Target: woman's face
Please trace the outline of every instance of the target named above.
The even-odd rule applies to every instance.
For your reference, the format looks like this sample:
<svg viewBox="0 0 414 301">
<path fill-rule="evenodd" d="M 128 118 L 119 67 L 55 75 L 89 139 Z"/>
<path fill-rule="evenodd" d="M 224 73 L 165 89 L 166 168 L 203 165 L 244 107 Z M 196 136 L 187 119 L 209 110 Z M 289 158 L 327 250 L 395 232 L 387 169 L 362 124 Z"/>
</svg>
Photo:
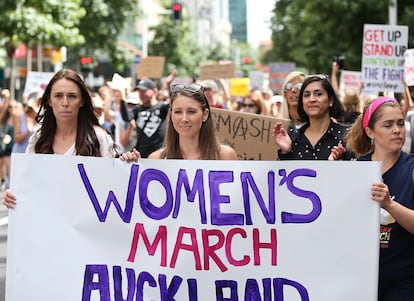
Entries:
<svg viewBox="0 0 414 301">
<path fill-rule="evenodd" d="M 298 105 L 298 100 L 300 89 L 302 85 L 300 85 L 304 82 L 299 78 L 295 78 L 286 84 L 284 92 L 285 93 L 285 97 L 289 106 L 297 107 Z"/>
<path fill-rule="evenodd" d="M 405 141 L 405 124 L 403 114 L 400 108 L 397 107 L 383 106 L 378 114 L 378 118 L 374 125 L 374 129 L 372 130 L 369 128 L 365 129 L 366 132 L 369 138 L 373 139 L 375 145 L 375 149 L 379 148 L 383 150 L 392 152 L 396 151 L 400 151 Z"/>
<path fill-rule="evenodd" d="M 209 110 L 207 109 L 203 111 L 201 104 L 198 101 L 186 96 L 180 95 L 174 99 L 171 105 L 171 120 L 174 127 L 180 137 L 193 138 L 198 138 L 202 124 L 207 119 L 209 114 Z"/>
<path fill-rule="evenodd" d="M 240 111 L 243 112 L 251 113 L 256 114 L 259 112 L 259 109 L 251 98 L 245 97 L 247 98 L 244 98 L 242 103 L 241 106 Z"/>
<path fill-rule="evenodd" d="M 69 80 L 65 79 L 58 79 L 53 85 L 51 89 L 50 97 L 48 102 L 54 113 L 57 123 L 61 122 L 65 123 L 72 122 L 77 122 L 80 107 L 83 107 L 83 102 L 81 92 L 78 86 L 73 82 Z"/>
<path fill-rule="evenodd" d="M 303 95 L 303 108 L 306 114 L 311 118 L 320 118 L 328 116 L 329 118 L 329 107 L 332 106 L 332 100 L 329 99 L 327 91 L 323 87 L 321 81 L 315 81 L 310 83 L 304 88 Z"/>
</svg>

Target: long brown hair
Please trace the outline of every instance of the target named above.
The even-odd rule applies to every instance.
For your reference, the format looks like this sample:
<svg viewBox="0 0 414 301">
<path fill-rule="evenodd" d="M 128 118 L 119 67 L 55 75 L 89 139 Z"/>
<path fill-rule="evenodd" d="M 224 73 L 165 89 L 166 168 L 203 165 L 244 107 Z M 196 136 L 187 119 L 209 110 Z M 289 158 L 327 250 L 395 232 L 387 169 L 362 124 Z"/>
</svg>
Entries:
<svg viewBox="0 0 414 301">
<path fill-rule="evenodd" d="M 210 109 L 207 98 L 205 97 L 203 88 L 200 86 L 198 91 L 187 87 L 197 87 L 197 84 L 193 84 L 189 86 L 183 84 L 181 90 L 171 93 L 171 101 L 164 149 L 161 156 L 170 159 L 183 159 L 183 155 L 179 146 L 179 135 L 174 128 L 171 117 L 171 108 L 173 103 L 178 96 L 185 96 L 194 99 L 200 103 L 203 113 L 206 109 Z M 206 160 L 211 160 L 219 158 L 220 145 L 216 136 L 214 127 L 214 123 L 211 117 L 211 112 L 209 112 L 207 119 L 202 124 L 199 135 L 199 142 L 201 153 L 201 159 Z"/>
<path fill-rule="evenodd" d="M 79 87 L 83 104 L 79 109 L 78 122 L 75 145 L 76 155 L 89 156 L 101 156 L 100 149 L 100 145 L 94 129 L 95 125 L 100 127 L 97 117 L 94 113 L 91 97 L 85 84 L 78 74 L 74 71 L 70 69 L 62 69 L 53 76 L 49 82 L 42 96 L 41 101 L 40 108 L 36 116 L 36 121 L 41 125 L 39 138 L 35 145 L 35 153 L 54 154 L 53 145 L 56 129 L 56 119 L 52 109 L 49 104 L 49 102 L 53 85 L 59 80 L 64 79 L 71 81 Z"/>
</svg>

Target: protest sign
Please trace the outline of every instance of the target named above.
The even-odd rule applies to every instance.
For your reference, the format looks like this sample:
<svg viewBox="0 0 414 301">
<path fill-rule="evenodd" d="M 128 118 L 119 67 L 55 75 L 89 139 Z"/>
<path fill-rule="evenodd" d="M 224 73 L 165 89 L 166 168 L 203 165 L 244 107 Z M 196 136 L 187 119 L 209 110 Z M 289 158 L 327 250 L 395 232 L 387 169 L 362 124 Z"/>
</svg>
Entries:
<svg viewBox="0 0 414 301">
<path fill-rule="evenodd" d="M 276 63 L 271 63 L 269 66 L 269 84 L 270 88 L 274 91 L 276 91 L 282 94 L 281 90 L 285 79 L 290 72 L 294 71 L 296 64 L 291 62 L 274 62 Z"/>
<path fill-rule="evenodd" d="M 361 78 L 361 72 L 355 71 L 343 70 L 341 71 L 340 82 L 340 89 L 341 95 L 345 95 L 345 91 L 348 89 L 354 89 L 358 94 L 360 90 Z"/>
<path fill-rule="evenodd" d="M 361 66 L 362 79 L 367 90 L 378 92 L 384 91 L 399 92 L 403 92 L 404 55 L 408 42 L 408 26 L 378 25 L 364 24 L 362 56 L 362 68 Z"/>
<path fill-rule="evenodd" d="M 379 205 L 370 199 L 371 183 L 380 179 L 380 162 L 331 161 L 239 161 L 141 160 L 136 164 L 105 158 L 54 155 L 12 154 L 11 188 L 18 198 L 17 207 L 9 212 L 8 252 L 6 287 L 6 300 L 57 300 L 62 301 L 85 300 L 153 300 L 228 301 L 257 300 L 322 301 L 377 300 Z"/>
<path fill-rule="evenodd" d="M 405 80 L 408 86 L 414 86 L 414 49 L 407 49 L 405 52 L 405 67 L 404 74 Z"/>
<path fill-rule="evenodd" d="M 227 79 L 232 78 L 236 75 L 234 70 L 235 68 L 233 63 L 227 63 L 225 64 L 209 64 L 201 65 L 200 68 L 200 72 L 199 79 L 202 80 L 213 79 L 211 80 L 222 79 Z"/>
<path fill-rule="evenodd" d="M 211 108 L 211 115 L 214 121 L 217 134 L 221 143 L 227 144 L 235 149 L 239 160 L 276 160 L 278 157 L 277 153 L 278 148 L 272 137 L 273 128 L 277 121 L 281 121 L 284 128 L 286 128 L 290 120 L 282 119 L 278 119 L 274 117 L 256 114 L 245 113 L 223 109 Z"/>
<path fill-rule="evenodd" d="M 25 86 L 23 94 L 27 96 L 32 92 L 36 90 L 45 90 L 46 87 L 51 78 L 53 77 L 54 73 L 52 72 L 45 72 L 29 71 L 26 78 Z"/>
<path fill-rule="evenodd" d="M 248 78 L 231 78 L 230 81 L 230 94 L 233 96 L 245 96 L 249 93 L 250 89 L 250 79 Z"/>
<path fill-rule="evenodd" d="M 165 57 L 161 56 L 152 56 L 148 57 L 142 58 L 138 66 L 138 77 L 139 79 L 148 78 L 158 79 L 162 78 L 165 62 Z"/>
</svg>

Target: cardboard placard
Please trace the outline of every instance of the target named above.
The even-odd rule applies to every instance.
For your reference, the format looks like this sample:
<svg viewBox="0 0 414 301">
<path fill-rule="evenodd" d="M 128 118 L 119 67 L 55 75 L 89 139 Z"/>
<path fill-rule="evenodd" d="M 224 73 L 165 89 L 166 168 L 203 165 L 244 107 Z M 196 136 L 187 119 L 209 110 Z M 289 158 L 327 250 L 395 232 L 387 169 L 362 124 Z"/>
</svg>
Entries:
<svg viewBox="0 0 414 301">
<path fill-rule="evenodd" d="M 138 67 L 138 79 L 146 78 L 150 78 L 157 79 L 162 78 L 165 62 L 165 57 L 161 56 L 149 56 L 151 57 L 142 58 Z"/>
<path fill-rule="evenodd" d="M 234 64 L 232 63 L 230 64 L 217 64 L 201 65 L 200 68 L 200 72 L 199 79 L 202 80 L 210 79 L 214 80 L 219 79 L 233 78 L 235 73 L 234 70 Z"/>
<path fill-rule="evenodd" d="M 215 122 L 216 129 L 220 142 L 232 146 L 236 151 L 239 160 L 276 160 L 278 157 L 277 153 L 278 147 L 273 140 L 272 135 L 272 131 L 274 126 L 277 121 L 281 121 L 285 128 L 289 125 L 289 120 L 283 119 L 279 119 L 269 116 L 240 112 L 223 109 L 211 108 L 212 117 Z"/>
</svg>

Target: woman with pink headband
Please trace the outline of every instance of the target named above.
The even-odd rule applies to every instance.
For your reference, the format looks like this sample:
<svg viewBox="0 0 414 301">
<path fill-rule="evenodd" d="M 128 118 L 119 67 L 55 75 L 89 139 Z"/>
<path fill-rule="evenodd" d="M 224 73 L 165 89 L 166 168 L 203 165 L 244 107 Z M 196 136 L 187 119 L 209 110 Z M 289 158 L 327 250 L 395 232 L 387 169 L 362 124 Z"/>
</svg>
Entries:
<svg viewBox="0 0 414 301">
<path fill-rule="evenodd" d="M 383 182 L 373 183 L 371 190 L 371 196 L 373 200 L 379 203 L 381 207 L 379 289 L 378 301 L 412 300 L 414 296 L 414 187 L 413 183 L 414 173 L 414 156 L 401 151 L 405 140 L 405 130 L 404 115 L 401 107 L 395 99 L 387 97 L 381 97 L 376 99 L 364 108 L 363 114 L 358 118 L 348 134 L 347 144 L 357 155 L 359 161 L 381 161 Z"/>
</svg>

